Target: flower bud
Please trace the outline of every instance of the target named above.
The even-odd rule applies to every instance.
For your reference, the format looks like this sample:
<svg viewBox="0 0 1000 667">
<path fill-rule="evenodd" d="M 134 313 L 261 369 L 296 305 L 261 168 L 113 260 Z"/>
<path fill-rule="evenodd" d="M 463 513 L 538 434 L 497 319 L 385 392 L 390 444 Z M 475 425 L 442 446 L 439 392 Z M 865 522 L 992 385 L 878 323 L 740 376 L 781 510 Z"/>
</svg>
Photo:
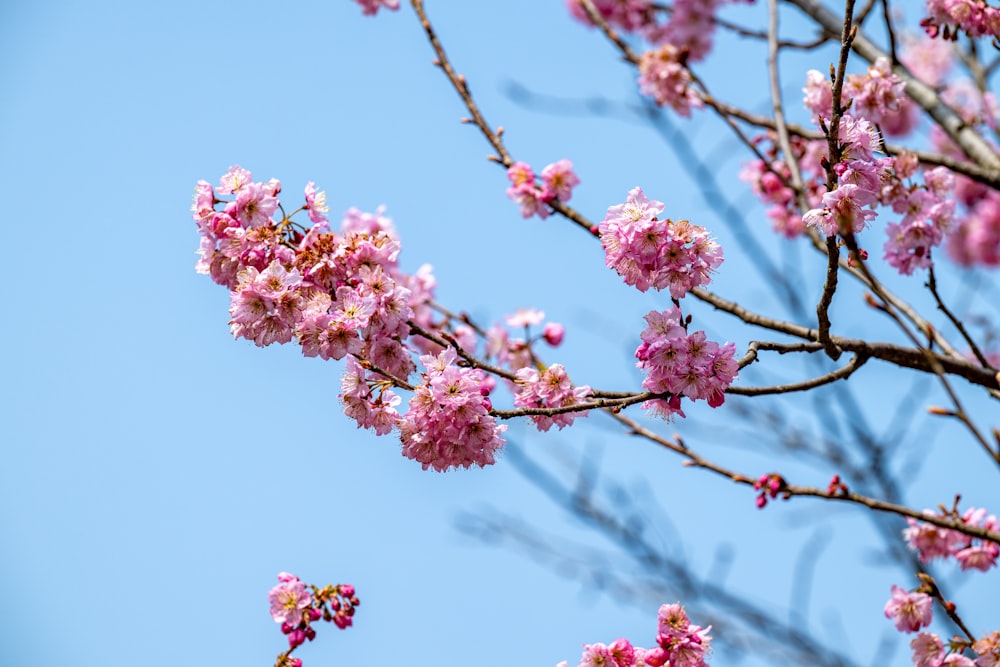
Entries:
<svg viewBox="0 0 1000 667">
<path fill-rule="evenodd" d="M 545 325 L 543 333 L 543 337 L 548 344 L 553 347 L 558 347 L 563 340 L 565 332 L 563 325 L 558 323 L 550 322 Z"/>
</svg>

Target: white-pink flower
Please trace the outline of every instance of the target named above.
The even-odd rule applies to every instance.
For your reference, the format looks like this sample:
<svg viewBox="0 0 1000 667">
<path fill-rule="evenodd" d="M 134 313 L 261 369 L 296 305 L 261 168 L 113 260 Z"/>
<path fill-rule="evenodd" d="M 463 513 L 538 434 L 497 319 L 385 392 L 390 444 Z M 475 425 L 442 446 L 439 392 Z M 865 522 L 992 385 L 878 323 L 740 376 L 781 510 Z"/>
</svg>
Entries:
<svg viewBox="0 0 1000 667">
<path fill-rule="evenodd" d="M 312 598 L 305 585 L 298 578 L 282 572 L 279 576 L 280 583 L 272 588 L 267 595 L 271 605 L 270 612 L 275 622 L 280 623 L 287 623 L 292 626 L 296 626 L 301 622 L 303 611 L 311 604 Z"/>
<path fill-rule="evenodd" d="M 933 600 L 925 593 L 907 591 L 893 584 L 891 599 L 885 604 L 884 612 L 885 618 L 893 619 L 896 629 L 902 632 L 918 632 L 921 628 L 929 626 L 933 618 L 932 609 Z"/>
</svg>

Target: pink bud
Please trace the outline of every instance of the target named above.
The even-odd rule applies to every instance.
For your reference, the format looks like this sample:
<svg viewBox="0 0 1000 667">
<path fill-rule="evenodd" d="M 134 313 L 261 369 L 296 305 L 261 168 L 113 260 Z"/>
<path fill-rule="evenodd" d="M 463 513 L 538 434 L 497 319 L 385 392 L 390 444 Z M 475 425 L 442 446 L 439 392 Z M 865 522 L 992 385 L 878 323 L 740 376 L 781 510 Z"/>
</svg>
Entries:
<svg viewBox="0 0 1000 667">
<path fill-rule="evenodd" d="M 287 658 L 286 663 L 289 667 L 302 667 L 302 661 L 297 658 Z"/>
<path fill-rule="evenodd" d="M 304 643 L 306 639 L 306 632 L 300 629 L 297 629 L 288 634 L 288 640 L 290 648 L 294 648 Z"/>
<path fill-rule="evenodd" d="M 645 658 L 646 664 L 652 667 L 662 667 L 667 662 L 668 654 L 663 648 L 658 647 L 646 653 Z"/>
<path fill-rule="evenodd" d="M 347 598 L 352 597 L 355 593 L 355 589 L 353 585 L 343 584 L 339 586 L 340 594 Z"/>
<path fill-rule="evenodd" d="M 560 345 L 564 337 L 565 331 L 563 325 L 554 322 L 550 322 L 545 325 L 543 333 L 543 337 L 550 346 L 556 347 Z"/>
<path fill-rule="evenodd" d="M 293 630 L 293 626 L 287 622 L 283 622 L 281 626 L 281 630 L 283 634 L 288 634 Z"/>
<path fill-rule="evenodd" d="M 320 610 L 315 608 L 309 608 L 308 612 L 310 620 L 318 620 L 322 615 Z"/>
<path fill-rule="evenodd" d="M 761 509 L 765 507 L 767 503 L 766 495 L 762 493 L 761 495 L 757 496 L 756 500 L 756 504 L 757 508 Z"/>
</svg>

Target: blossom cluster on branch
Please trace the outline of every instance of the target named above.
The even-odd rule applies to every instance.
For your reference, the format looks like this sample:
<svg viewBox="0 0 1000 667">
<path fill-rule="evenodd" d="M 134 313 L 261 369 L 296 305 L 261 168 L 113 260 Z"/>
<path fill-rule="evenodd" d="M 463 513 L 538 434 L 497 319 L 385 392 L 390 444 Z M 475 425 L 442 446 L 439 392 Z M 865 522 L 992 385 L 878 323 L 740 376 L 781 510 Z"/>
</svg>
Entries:
<svg viewBox="0 0 1000 667">
<path fill-rule="evenodd" d="M 322 588 L 307 584 L 287 572 L 280 572 L 278 576 L 279 583 L 268 592 L 271 616 L 275 622 L 281 624 L 281 632 L 286 635 L 289 648 L 278 656 L 274 667 L 302 667 L 302 660 L 291 656 L 292 652 L 307 641 L 313 641 L 317 634 L 313 624 L 320 620 L 331 622 L 341 630 L 352 626 L 355 610 L 360 603 L 353 586 L 348 584 L 328 585 Z"/>
<path fill-rule="evenodd" d="M 989 74 L 974 49 L 955 50 L 955 39 L 1000 36 L 1000 10 L 981 0 L 926 0 L 925 35 L 904 39 L 898 54 L 888 1 L 882 4 L 890 41 L 888 54 L 871 45 L 858 29 L 874 2 L 855 21 L 854 2 L 847 1 L 838 64 L 805 74 L 803 105 L 811 121 L 802 127 L 785 121 L 777 72 L 777 1 L 770 3 L 771 28 L 765 34 L 723 21 L 718 10 L 739 0 L 677 0 L 669 5 L 645 0 L 567 0 L 571 16 L 602 31 L 632 68 L 641 94 L 685 117 L 709 109 L 729 124 L 753 156 L 740 175 L 766 208 L 774 230 L 789 239 L 807 236 L 824 255 L 827 271 L 813 323 L 787 322 L 752 312 L 706 290 L 723 261 L 722 248 L 703 226 L 662 216 L 667 207 L 635 187 L 596 224 L 566 205 L 580 181 L 568 158 L 547 165 L 537 177 L 531 166 L 509 156 L 501 135 L 483 120 L 462 75 L 455 74 L 419 0 L 412 1 L 437 58 L 472 117 L 463 121 L 477 126 L 498 154 L 490 158 L 506 169 L 509 196 L 525 218 L 565 216 L 601 242 L 607 267 L 640 292 L 654 291 L 669 305 L 647 313 L 634 356 L 643 376 L 641 391 L 606 391 L 573 382 L 563 364 L 544 362 L 539 347 L 559 348 L 567 331 L 538 310 L 523 309 L 488 327 L 437 303 L 430 265 L 408 274 L 400 265 L 401 240 L 385 211 L 347 210 L 337 231 L 331 228 L 325 194 L 308 182 L 295 210 L 285 210 L 280 181 L 257 182 L 244 168 L 232 166 L 215 186 L 199 180 L 192 210 L 202 240 L 196 269 L 230 291 L 230 333 L 260 346 L 297 342 L 304 356 L 346 361 L 339 396 L 346 416 L 377 435 L 397 434 L 403 455 L 436 472 L 495 464 L 505 443 L 506 419 L 526 419 L 540 431 L 566 427 L 601 409 L 637 434 L 684 457 L 685 462 L 753 488 L 759 509 L 773 499 L 804 495 L 857 504 L 907 517 L 903 537 L 921 563 L 953 559 L 963 571 L 991 571 L 1000 559 L 1000 520 L 979 508 L 923 512 L 852 492 L 836 473 L 826 491 L 793 485 L 777 472 L 749 476 L 731 471 L 692 452 L 678 435 L 670 442 L 620 414 L 637 403 L 656 417 L 684 416 L 684 401 L 723 405 L 727 392 L 755 394 L 800 392 L 849 377 L 879 346 L 832 336 L 829 310 L 841 272 L 849 272 L 865 286 L 869 305 L 893 318 L 913 347 L 896 346 L 878 358 L 933 374 L 955 406 L 931 411 L 958 419 L 993 461 L 1000 465 L 1000 431 L 992 430 L 995 446 L 972 422 L 945 376 L 956 373 L 1000 396 L 995 357 L 984 353 L 935 291 L 935 252 L 941 245 L 960 266 L 1000 266 L 999 104 L 985 86 Z M 918 574 L 922 584 L 912 591 L 893 584 L 883 613 L 900 632 L 918 634 L 910 643 L 914 667 L 1000 667 L 1000 632 L 972 633 L 929 573 Z M 773 56 L 773 119 L 724 105 L 692 68 L 709 55 L 718 26 L 767 41 Z M 713 638 L 676 603 L 659 608 L 656 647 L 643 649 L 626 640 L 586 645 L 578 667 L 703 667 Z M 350 585 L 315 588 L 283 572 L 267 597 L 289 645 L 276 667 L 300 667 L 292 651 L 317 635 L 313 623 L 321 619 L 349 627 L 358 601 Z M 966 356 L 874 277 L 865 248 L 876 225 L 884 235 L 882 260 L 902 276 L 924 269 L 937 304 L 973 350 Z M 770 387 L 732 387 L 740 369 L 756 360 L 758 352 L 842 354 L 841 344 L 856 355 L 850 364 L 815 379 Z M 681 300 L 693 295 L 753 325 L 802 339 L 801 343 L 753 341 L 738 361 L 735 344 L 711 341 L 682 310 Z M 822 26 L 815 45 L 785 41 L 785 47 L 809 49 L 837 38 L 839 25 L 809 0 L 789 0 Z M 963 634 L 946 641 L 930 631 L 936 603 Z M 930 119 L 930 151 L 893 145 L 887 140 L 908 137 Z M 366 15 L 399 8 L 399 0 L 355 0 Z M 869 61 L 864 73 L 846 72 L 852 48 Z M 950 75 L 957 55 L 978 81 Z M 511 410 L 495 407 L 497 386 L 509 389 Z M 748 139 L 737 123 L 747 123 L 760 133 Z M 845 245 L 851 253 L 842 268 L 839 252 Z"/>
</svg>

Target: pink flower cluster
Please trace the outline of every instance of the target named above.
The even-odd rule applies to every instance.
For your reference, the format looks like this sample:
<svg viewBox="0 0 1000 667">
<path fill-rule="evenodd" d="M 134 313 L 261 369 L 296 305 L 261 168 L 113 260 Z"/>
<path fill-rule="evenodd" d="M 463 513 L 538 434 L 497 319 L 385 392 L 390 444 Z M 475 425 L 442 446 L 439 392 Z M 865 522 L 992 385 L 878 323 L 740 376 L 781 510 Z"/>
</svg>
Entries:
<svg viewBox="0 0 1000 667">
<path fill-rule="evenodd" d="M 972 204 L 967 214 L 960 219 L 954 227 L 954 231 L 949 235 L 947 249 L 950 257 L 962 266 L 973 266 L 979 264 L 990 266 L 1000 266 L 1000 194 L 993 190 L 989 190 L 978 197 Z M 966 188 L 956 188 L 960 193 L 963 189 L 968 192 L 968 178 L 960 180 Z"/>
<path fill-rule="evenodd" d="M 404 455 L 421 463 L 424 469 L 432 468 L 437 471 L 445 471 L 451 468 L 492 465 L 495 461 L 495 454 L 505 442 L 501 435 L 507 429 L 506 425 L 498 425 L 490 412 L 492 407 L 485 384 L 486 376 L 482 370 L 457 366 L 457 354 L 453 348 L 447 348 L 436 356 L 426 355 L 419 357 L 425 369 L 423 384 L 417 387 L 407 412 L 398 424 Z"/>
<path fill-rule="evenodd" d="M 957 39 L 958 31 L 964 31 L 971 37 L 991 36 L 996 37 L 1000 36 L 1000 9 L 988 5 L 985 0 L 927 0 L 927 10 L 928 16 L 921 21 L 926 33 L 932 37 L 941 36 L 945 39 Z"/>
<path fill-rule="evenodd" d="M 881 56 L 872 64 L 864 75 L 847 75 L 842 92 L 842 105 L 851 102 L 850 113 L 873 123 L 894 128 L 893 134 L 906 134 L 916 121 L 913 109 L 904 91 L 906 83 L 893 72 L 889 59 Z M 815 69 L 807 72 L 807 82 L 803 91 L 806 95 L 804 101 L 806 106 L 814 116 L 829 119 L 832 113 L 832 85 L 830 79 Z"/>
<path fill-rule="evenodd" d="M 842 161 L 837 165 L 838 187 L 822 195 L 822 207 L 812 209 L 802 216 L 804 222 L 817 228 L 826 236 L 833 236 L 841 232 L 861 232 L 878 214 L 869 207 L 877 202 L 880 189 L 879 171 L 872 153 L 880 146 L 880 138 L 876 129 L 871 122 L 845 113 L 840 122 L 839 133 L 842 149 Z"/>
<path fill-rule="evenodd" d="M 689 290 L 710 282 L 710 274 L 723 262 L 722 249 L 708 234 L 706 230 L 685 220 L 660 220 L 657 216 L 665 209 L 662 202 L 647 199 L 642 190 L 637 187 L 629 192 L 625 203 L 609 207 L 605 218 L 599 226 L 601 241 L 606 253 L 606 265 L 621 275 L 626 283 L 644 292 L 653 287 L 659 291 L 668 287 L 672 298 L 681 299 Z"/>
<path fill-rule="evenodd" d="M 900 222 L 887 224 L 886 230 L 888 238 L 884 246 L 884 259 L 902 274 L 908 275 L 918 268 L 927 268 L 931 266 L 931 249 L 942 242 L 945 234 L 951 228 L 955 210 L 955 203 L 951 198 L 954 187 L 953 173 L 942 166 L 923 172 L 925 186 L 893 191 L 889 188 L 884 190 L 894 212 L 904 214 Z"/>
<path fill-rule="evenodd" d="M 592 395 L 592 389 L 586 385 L 576 387 L 572 385 L 569 377 L 562 365 L 553 364 L 541 372 L 529 367 L 522 368 L 516 372 L 516 392 L 514 402 L 515 407 L 524 408 L 558 408 L 574 406 L 586 402 Z M 575 418 L 588 416 L 588 411 L 576 411 L 545 415 L 530 415 L 539 431 L 548 431 L 554 424 L 560 429 L 573 424 Z"/>
<path fill-rule="evenodd" d="M 330 232 L 326 219 L 325 196 L 310 183 L 305 188 L 305 202 L 301 207 L 315 224 L 307 233 L 287 216 L 278 222 L 270 218 L 279 208 L 280 183 L 272 179 L 268 184 L 254 183 L 249 171 L 232 166 L 216 191 L 204 180 L 196 187 L 194 217 L 202 234 L 201 259 L 195 268 L 231 290 L 231 329 L 234 337 L 250 339 L 260 346 L 299 340 L 304 355 L 338 360 L 349 354 L 361 356 L 403 379 L 415 368 L 403 343 L 409 334 L 408 320 L 427 321 L 430 317 L 427 303 L 433 283 L 427 269 L 413 277 L 400 271 L 397 260 L 400 246 L 390 221 L 379 213 L 372 215 L 352 209 L 345 215 L 340 236 Z M 217 194 L 233 194 L 229 202 L 218 199 Z M 226 204 L 220 212 L 215 205 Z"/>
<path fill-rule="evenodd" d="M 716 10 L 729 0 L 674 0 L 673 10 L 668 21 L 662 28 L 649 30 L 650 41 L 658 44 L 665 42 L 686 53 L 686 62 L 695 62 L 704 59 L 711 50 L 713 43 Z"/>
<path fill-rule="evenodd" d="M 440 346 L 420 337 L 410 337 L 411 322 L 428 329 L 437 327 L 428 304 L 435 284 L 428 266 L 411 276 L 398 269 L 399 241 L 389 219 L 351 209 L 343 219 L 340 235 L 330 232 L 326 217 L 325 196 L 311 183 L 305 188 L 305 202 L 298 210 L 306 211 L 314 225 L 307 231 L 285 215 L 278 202 L 279 182 L 255 183 L 248 171 L 234 166 L 223 177 L 217 191 L 204 181 L 196 189 L 194 215 L 202 234 L 201 259 L 197 268 L 231 289 L 231 326 L 234 337 L 250 339 L 261 346 L 298 340 L 305 356 L 347 360 L 340 396 L 346 415 L 380 436 L 398 430 L 404 455 L 437 470 L 493 463 L 505 426 L 498 426 L 489 412 L 491 404 L 482 391 L 487 382 L 483 372 L 456 366 L 454 350 L 421 357 L 427 370 L 404 417 L 396 409 L 402 402 L 390 386 L 408 387 L 407 379 L 416 369 L 415 350 L 441 352 Z M 548 330 L 553 341 L 562 336 L 558 329 Z M 232 201 L 217 199 L 216 193 L 233 195 Z M 280 209 L 282 220 L 270 219 Z"/>
<path fill-rule="evenodd" d="M 711 50 L 716 23 L 715 16 L 717 9 L 725 4 L 742 2 L 751 3 L 755 0 L 675 0 L 669 8 L 669 17 L 665 24 L 658 21 L 658 12 L 666 8 L 648 0 L 593 0 L 593 4 L 602 18 L 612 26 L 625 31 L 639 34 L 652 44 L 659 45 L 666 43 L 685 53 L 685 57 L 692 62 L 704 59 Z M 589 25 L 593 24 L 579 0 L 567 0 L 567 5 L 573 17 Z"/>
<path fill-rule="evenodd" d="M 794 192 L 788 184 L 790 180 L 790 173 L 786 161 L 778 158 L 776 146 L 772 145 L 767 152 L 768 162 L 759 159 L 746 163 L 739 175 L 740 180 L 748 183 L 753 193 L 769 206 L 765 215 L 771 220 L 774 231 L 788 238 L 794 238 L 804 233 L 806 229 L 797 205 Z M 822 171 L 818 155 L 821 151 L 825 155 L 825 146 L 821 146 L 820 142 L 806 142 L 793 137 L 791 144 L 794 156 L 803 169 L 814 169 Z M 825 190 L 817 173 L 813 173 L 811 178 L 805 182 L 807 201 L 819 206 Z"/>
<path fill-rule="evenodd" d="M 688 334 L 679 308 L 672 308 L 662 312 L 650 312 L 645 317 L 647 326 L 641 335 L 642 343 L 636 350 L 637 366 L 649 373 L 642 383 L 643 388 L 654 393 L 670 394 L 668 399 L 657 398 L 643 403 L 644 407 L 665 418 L 678 414 L 684 416 L 680 403 L 682 395 L 691 400 L 706 399 L 711 407 L 721 406 L 725 400 L 725 391 L 737 377 L 738 367 L 735 360 L 735 346 L 732 342 L 721 346 L 707 339 L 703 331 Z"/>
<path fill-rule="evenodd" d="M 507 190 L 507 195 L 521 206 L 522 217 L 528 218 L 536 214 L 543 219 L 548 217 L 550 213 L 548 205 L 554 201 L 567 202 L 571 197 L 573 188 L 579 184 L 580 180 L 572 170 L 572 164 L 567 158 L 545 166 L 541 175 L 541 186 L 537 183 L 535 174 L 528 164 L 521 162 L 514 163 L 508 170 L 508 178 L 512 184 Z"/>
<path fill-rule="evenodd" d="M 642 93 L 653 98 L 659 106 L 667 105 L 684 117 L 690 116 L 691 107 L 699 108 L 704 104 L 690 85 L 692 80 L 691 74 L 687 67 L 686 52 L 669 43 L 665 43 L 658 48 L 643 53 L 640 57 L 638 82 Z"/>
<path fill-rule="evenodd" d="M 544 319 L 545 315 L 544 311 L 533 309 L 520 309 L 514 313 L 505 317 L 505 323 L 510 327 L 523 328 L 527 338 L 512 337 L 507 329 L 498 323 L 486 331 L 486 357 L 498 365 L 515 373 L 521 369 L 536 366 L 540 363 L 533 355 L 532 346 L 539 337 L 530 335 L 530 327 L 540 324 Z M 549 322 L 544 325 L 541 337 L 550 347 L 559 347 L 565 336 L 565 328 L 560 323 Z M 511 382 L 511 388 L 516 394 L 517 388 Z M 463 346 L 471 350 L 471 346 Z"/>
<path fill-rule="evenodd" d="M 275 667 L 301 667 L 301 660 L 289 656 L 292 651 L 307 641 L 312 641 L 317 635 L 312 623 L 321 619 L 333 623 L 342 630 L 352 625 L 356 607 L 360 604 L 353 586 L 345 584 L 334 586 L 329 585 L 321 589 L 304 583 L 295 576 L 283 571 L 278 576 L 279 583 L 268 592 L 268 599 L 271 605 L 270 612 L 275 622 L 281 624 L 282 633 L 286 635 L 289 646 L 288 650 L 279 655 Z"/>
<path fill-rule="evenodd" d="M 648 649 L 634 646 L 626 639 L 620 638 L 608 645 L 601 643 L 586 645 L 577 667 L 641 667 L 645 665 L 652 667 L 708 667 L 704 657 L 710 652 L 711 638 L 709 634 L 711 626 L 705 628 L 691 623 L 683 607 L 679 603 L 661 606 L 658 612 L 658 631 L 655 648 Z M 566 667 L 565 661 L 556 667 Z"/>
<path fill-rule="evenodd" d="M 602 18 L 614 27 L 630 32 L 643 31 L 655 26 L 656 15 L 653 0 L 592 0 L 592 4 Z M 566 0 L 567 7 L 574 18 L 588 25 L 593 25 L 580 0 Z"/>
<path fill-rule="evenodd" d="M 953 66 L 956 58 L 954 47 L 950 42 L 931 38 L 924 35 L 918 38 L 903 36 L 903 46 L 899 56 L 901 61 L 912 74 L 934 88 L 941 86 L 945 81 L 949 72 Z"/>
<path fill-rule="evenodd" d="M 959 564 L 962 570 L 976 569 L 984 572 L 996 566 L 1000 553 L 1000 547 L 997 543 L 974 538 L 957 531 L 939 527 L 932 524 L 908 518 L 909 527 L 903 531 L 904 537 L 912 549 L 916 551 L 921 561 L 926 563 L 938 558 L 954 558 Z M 1000 522 L 995 515 L 988 515 L 984 508 L 970 508 L 959 516 L 955 513 L 939 513 L 935 515 L 960 520 L 962 523 L 995 532 L 1000 532 Z M 929 509 L 924 514 L 934 515 Z"/>
<path fill-rule="evenodd" d="M 939 636 L 932 633 L 920 633 L 910 644 L 913 651 L 912 656 L 914 667 L 997 667 L 1000 663 L 1000 632 L 995 631 L 964 648 L 971 648 L 978 656 L 974 661 L 957 651 L 962 650 L 961 646 L 953 648 L 954 652 L 949 652 Z M 954 638 L 950 643 L 955 644 Z"/>
<path fill-rule="evenodd" d="M 362 8 L 363 15 L 367 15 L 371 16 L 376 15 L 380 8 L 384 7 L 389 10 L 398 10 L 400 5 L 399 0 L 355 0 Z"/>
</svg>

